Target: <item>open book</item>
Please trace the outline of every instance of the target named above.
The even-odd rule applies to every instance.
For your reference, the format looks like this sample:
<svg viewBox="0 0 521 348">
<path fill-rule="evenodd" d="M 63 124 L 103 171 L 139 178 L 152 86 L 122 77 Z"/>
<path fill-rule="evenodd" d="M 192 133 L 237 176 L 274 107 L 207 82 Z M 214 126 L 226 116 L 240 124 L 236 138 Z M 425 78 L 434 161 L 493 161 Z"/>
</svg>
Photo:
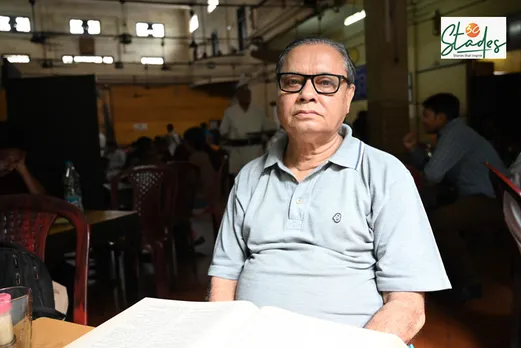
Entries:
<svg viewBox="0 0 521 348">
<path fill-rule="evenodd" d="M 405 344 L 398 337 L 393 335 L 345 325 L 314 318 L 272 307 L 257 308 L 254 304 L 246 301 L 222 302 L 189 302 L 146 298 L 70 344 L 65 348 L 142 348 L 146 347 L 163 348 L 285 348 L 293 347 L 308 348 L 348 347 L 353 348 L 406 348 Z"/>
</svg>

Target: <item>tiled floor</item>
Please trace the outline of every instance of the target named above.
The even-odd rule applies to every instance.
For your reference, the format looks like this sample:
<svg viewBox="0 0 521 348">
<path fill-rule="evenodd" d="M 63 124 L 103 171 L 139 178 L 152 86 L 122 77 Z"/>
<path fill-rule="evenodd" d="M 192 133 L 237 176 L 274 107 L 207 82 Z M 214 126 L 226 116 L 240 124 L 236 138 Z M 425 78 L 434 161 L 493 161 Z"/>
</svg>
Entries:
<svg viewBox="0 0 521 348">
<path fill-rule="evenodd" d="M 487 249 L 478 252 L 479 265 L 483 271 L 485 282 L 484 295 L 482 299 L 469 302 L 463 306 L 453 307 L 441 304 L 433 299 L 427 301 L 427 321 L 422 331 L 413 342 L 416 348 L 502 348 L 508 346 L 510 311 L 512 294 L 509 283 L 508 262 L 504 254 L 499 247 L 495 247 L 493 252 Z M 175 290 L 170 297 L 177 300 L 200 301 L 204 300 L 208 283 L 206 273 L 210 260 L 209 256 L 200 256 L 198 260 L 198 274 L 197 279 L 188 271 L 190 267 L 181 268 L 181 273 Z M 113 304 L 100 302 L 100 297 L 91 293 L 92 297 L 89 303 L 90 324 L 96 326 L 116 314 L 116 310 Z M 203 250 L 207 255 L 211 254 L 211 246 L 203 246 Z M 491 248 L 488 243 L 481 248 Z M 206 239 L 211 241 L 211 236 L 207 234 Z"/>
</svg>

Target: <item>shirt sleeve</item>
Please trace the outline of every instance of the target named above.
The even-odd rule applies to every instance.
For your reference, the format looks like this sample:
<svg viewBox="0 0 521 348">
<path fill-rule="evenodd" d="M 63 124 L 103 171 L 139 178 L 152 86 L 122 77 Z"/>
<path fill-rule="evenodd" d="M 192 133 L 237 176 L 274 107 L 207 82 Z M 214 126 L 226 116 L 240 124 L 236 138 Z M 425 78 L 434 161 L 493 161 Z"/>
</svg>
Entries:
<svg viewBox="0 0 521 348">
<path fill-rule="evenodd" d="M 442 135 L 433 153 L 431 158 L 427 163 L 424 169 L 424 173 L 427 181 L 434 183 L 438 183 L 442 181 L 448 171 L 455 166 L 457 162 L 461 160 L 465 152 L 464 146 L 458 139 L 456 133 L 450 133 Z"/>
<path fill-rule="evenodd" d="M 378 205 L 373 205 L 374 215 L 371 225 L 374 235 L 374 244 L 376 260 L 376 279 L 378 290 L 384 292 L 424 292 L 444 290 L 451 287 L 433 235 L 426 213 L 411 175 L 404 169 L 397 180 L 389 186 L 385 195 Z"/>
<path fill-rule="evenodd" d="M 237 184 L 238 178 L 230 194 L 224 216 L 219 231 L 214 250 L 213 259 L 208 272 L 209 276 L 233 280 L 237 280 L 242 270 L 247 257 L 247 248 L 242 236 L 242 227 L 244 216 L 244 210 L 237 197 Z"/>
</svg>

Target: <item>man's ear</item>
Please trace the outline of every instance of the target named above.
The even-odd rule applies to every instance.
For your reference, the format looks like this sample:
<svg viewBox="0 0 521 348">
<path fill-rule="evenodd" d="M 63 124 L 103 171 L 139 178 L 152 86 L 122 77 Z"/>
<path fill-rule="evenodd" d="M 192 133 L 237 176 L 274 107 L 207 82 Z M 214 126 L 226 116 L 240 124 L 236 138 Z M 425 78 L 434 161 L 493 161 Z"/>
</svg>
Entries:
<svg viewBox="0 0 521 348">
<path fill-rule="evenodd" d="M 439 122 L 440 123 L 446 124 L 448 121 L 448 119 L 445 113 L 440 112 L 435 114 L 435 117 Z"/>
</svg>

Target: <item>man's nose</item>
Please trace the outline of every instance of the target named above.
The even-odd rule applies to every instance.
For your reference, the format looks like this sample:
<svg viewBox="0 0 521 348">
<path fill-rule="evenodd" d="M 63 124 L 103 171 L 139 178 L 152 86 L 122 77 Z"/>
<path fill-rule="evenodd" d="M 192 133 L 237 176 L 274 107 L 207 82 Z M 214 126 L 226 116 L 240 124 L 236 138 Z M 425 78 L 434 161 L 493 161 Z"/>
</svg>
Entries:
<svg viewBox="0 0 521 348">
<path fill-rule="evenodd" d="M 309 101 L 316 100 L 317 94 L 311 79 L 307 79 L 301 91 L 300 92 L 299 100 L 302 101 Z"/>
</svg>

